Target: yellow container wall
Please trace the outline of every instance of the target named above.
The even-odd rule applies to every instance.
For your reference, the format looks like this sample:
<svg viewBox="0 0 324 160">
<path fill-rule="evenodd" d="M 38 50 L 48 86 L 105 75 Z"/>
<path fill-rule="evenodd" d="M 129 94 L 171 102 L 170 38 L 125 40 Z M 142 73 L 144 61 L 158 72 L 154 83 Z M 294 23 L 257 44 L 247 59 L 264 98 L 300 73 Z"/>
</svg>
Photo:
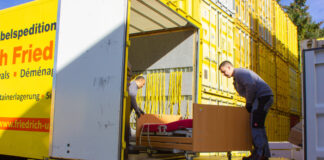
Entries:
<svg viewBox="0 0 324 160">
<path fill-rule="evenodd" d="M 297 32 L 297 28 L 289 18 L 288 20 L 288 51 L 288 58 L 289 62 L 294 68 L 298 68 L 299 63 L 298 58 L 298 45 L 297 40 L 298 42 Z"/>
<path fill-rule="evenodd" d="M 277 119 L 278 121 L 278 115 L 272 110 L 270 110 L 267 115 L 265 124 L 267 136 L 268 136 L 268 140 L 271 141 L 275 141 L 278 134 L 277 132 L 278 128 L 277 126 L 278 124 Z"/>
<path fill-rule="evenodd" d="M 266 121 L 265 123 L 267 136 L 269 141 L 287 141 L 290 131 L 290 118 L 288 114 L 283 114 L 280 112 L 274 110 L 270 110 L 267 115 Z"/>
<path fill-rule="evenodd" d="M 277 109 L 281 111 L 289 113 L 290 112 L 289 101 L 289 66 L 281 57 L 277 56 L 276 58 L 276 62 L 277 80 Z"/>
<path fill-rule="evenodd" d="M 301 89 L 300 82 L 300 73 L 296 70 L 295 70 L 293 66 L 290 66 L 289 69 L 289 85 L 290 83 L 289 90 L 289 96 L 290 96 L 288 100 L 289 100 L 290 112 L 293 114 L 297 115 L 301 115 L 301 93 L 300 87 Z"/>
<path fill-rule="evenodd" d="M 234 28 L 234 66 L 238 68 L 239 67 L 246 68 L 250 68 L 252 64 L 251 63 L 251 53 L 253 49 L 253 44 L 251 44 L 251 39 L 252 39 L 249 33 L 248 33 L 243 29 L 237 26 L 237 27 Z"/>
<path fill-rule="evenodd" d="M 276 0 L 235 0 L 235 8 L 236 14 L 232 17 L 225 12 L 210 0 L 201 0 L 199 10 L 201 29 L 200 46 L 202 55 L 201 64 L 202 85 L 201 89 L 201 103 L 224 105 L 245 106 L 245 99 L 237 94 L 232 84 L 233 80 L 225 77 L 218 71 L 218 66 L 222 61 L 227 60 L 232 61 L 235 67 L 249 68 L 259 74 L 269 85 L 272 89 L 274 94 L 274 102 L 272 110 L 269 114 L 267 122 L 269 126 L 267 131 L 271 140 L 287 140 L 289 129 L 289 114 L 301 115 L 301 93 L 300 72 L 298 68 L 299 61 L 297 35 L 297 28 L 291 21 Z M 171 1 L 179 8 L 189 14 L 194 11 L 189 11 L 183 8 L 190 2 L 187 0 L 179 1 Z"/>
<path fill-rule="evenodd" d="M 222 10 L 220 7 L 209 0 L 202 0 L 198 2 L 195 0 L 179 0 L 173 1 L 161 0 L 167 4 L 176 6 L 175 12 L 180 10 L 189 15 L 188 19 L 192 18 L 198 21 L 201 33 L 200 44 L 202 58 L 200 62 L 202 83 L 200 94 L 202 98 L 200 103 L 223 105 L 231 105 L 244 107 L 245 103 L 245 99 L 237 94 L 232 84 L 233 80 L 225 77 L 219 72 L 218 67 L 222 61 L 227 60 L 232 61 L 235 67 L 249 68 L 259 74 L 269 85 L 272 89 L 274 94 L 274 103 L 269 114 L 266 122 L 269 139 L 278 141 L 287 140 L 289 132 L 289 114 L 301 115 L 301 89 L 300 72 L 298 67 L 299 61 L 297 35 L 297 28 L 291 21 L 276 0 L 235 0 L 235 8 L 236 14 L 232 17 Z M 199 4 L 199 15 L 199 20 L 195 18 L 196 7 L 188 5 L 194 3 Z"/>
<path fill-rule="evenodd" d="M 286 60 L 287 59 L 288 59 L 288 20 L 289 19 L 282 9 L 279 4 L 275 3 L 275 17 L 276 17 L 275 21 L 276 25 L 275 24 L 276 30 L 275 28 L 276 34 L 276 49 L 281 57 Z"/>
<path fill-rule="evenodd" d="M 274 94 L 274 104 L 272 108 L 276 108 L 276 103 L 277 97 L 276 93 L 277 89 L 277 82 L 276 75 L 277 77 L 276 69 L 277 71 L 276 64 L 276 57 L 275 53 L 270 50 L 269 48 L 261 43 L 260 43 L 258 47 L 257 64 L 257 72 L 260 76 L 271 88 Z"/>
<path fill-rule="evenodd" d="M 168 6 L 179 14 L 186 18 L 196 25 L 199 25 L 200 19 L 200 4 L 201 0 L 159 0 Z"/>
<path fill-rule="evenodd" d="M 259 1 L 258 2 L 258 16 L 259 32 L 259 37 L 269 44 L 272 45 L 271 39 L 271 33 L 272 27 L 271 29 L 272 22 L 271 18 L 272 18 L 271 10 L 272 2 L 271 0 L 261 0 Z"/>
<path fill-rule="evenodd" d="M 202 35 L 201 44 L 203 57 L 202 76 L 202 85 L 208 88 L 204 88 L 205 91 L 214 94 L 218 93 L 215 91 L 220 91 L 226 94 L 235 94 L 234 88 L 232 84 L 233 80 L 222 76 L 218 69 L 219 63 L 225 60 L 230 61 L 234 63 L 234 25 L 230 16 L 223 12 L 216 6 L 209 2 L 201 1 L 201 15 Z"/>
<path fill-rule="evenodd" d="M 234 66 L 251 69 L 260 75 L 269 85 L 272 88 L 274 96 L 274 103 L 266 121 L 267 125 L 267 132 L 270 140 L 275 141 L 280 141 L 287 140 L 289 134 L 290 126 L 289 114 L 301 115 L 301 93 L 300 72 L 298 69 L 299 60 L 298 53 L 297 28 L 291 21 L 278 3 L 274 0 L 235 0 L 235 7 L 236 14 L 232 17 L 224 12 L 216 5 L 212 1 L 206 0 L 202 0 L 200 6 L 201 20 L 200 18 L 202 35 L 201 39 L 202 57 L 202 98 L 201 103 L 224 105 L 245 106 L 245 99 L 237 94 L 232 84 L 233 80 L 225 77 L 218 71 L 218 66 L 222 61 L 227 60 L 233 62 Z"/>
<path fill-rule="evenodd" d="M 278 141 L 286 141 L 288 139 L 290 131 L 290 117 L 288 116 L 279 114 L 278 119 L 279 124 L 277 125 L 279 134 Z"/>
<path fill-rule="evenodd" d="M 235 0 L 235 12 L 236 10 L 235 19 L 236 23 L 240 25 L 245 28 L 248 32 L 255 33 L 257 32 L 257 5 L 256 0 Z"/>
</svg>

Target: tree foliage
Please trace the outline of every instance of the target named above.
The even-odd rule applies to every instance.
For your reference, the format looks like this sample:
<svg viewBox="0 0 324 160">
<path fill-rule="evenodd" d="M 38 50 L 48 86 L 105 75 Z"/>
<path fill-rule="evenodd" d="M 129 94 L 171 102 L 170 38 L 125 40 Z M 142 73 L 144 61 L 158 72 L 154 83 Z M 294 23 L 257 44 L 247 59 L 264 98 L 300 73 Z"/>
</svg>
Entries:
<svg viewBox="0 0 324 160">
<path fill-rule="evenodd" d="M 288 6 L 283 6 L 284 10 L 285 10 L 289 17 L 297 27 L 298 29 L 298 39 L 299 41 L 304 39 L 315 38 L 323 37 L 324 35 L 324 28 L 321 29 L 320 27 L 323 22 L 321 22 L 317 23 L 313 21 L 311 16 L 308 11 L 309 7 L 306 4 L 306 0 L 295 0 Z M 279 1 L 281 0 L 276 0 Z"/>
</svg>

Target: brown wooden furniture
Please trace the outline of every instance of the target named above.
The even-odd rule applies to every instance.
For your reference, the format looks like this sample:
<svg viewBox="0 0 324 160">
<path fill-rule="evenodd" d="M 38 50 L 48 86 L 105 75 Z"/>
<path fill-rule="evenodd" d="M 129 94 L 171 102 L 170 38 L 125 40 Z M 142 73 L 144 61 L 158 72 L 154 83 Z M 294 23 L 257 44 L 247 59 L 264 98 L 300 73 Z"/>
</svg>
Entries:
<svg viewBox="0 0 324 160">
<path fill-rule="evenodd" d="M 177 149 L 186 151 L 201 152 L 219 152 L 236 151 L 251 150 L 252 146 L 252 140 L 249 122 L 249 115 L 245 108 L 212 105 L 194 104 L 193 107 L 193 133 L 192 137 L 181 137 L 159 136 L 153 136 L 141 135 L 141 129 L 144 123 L 167 123 L 180 120 L 181 116 L 165 115 L 161 117 L 157 115 L 151 115 L 147 114 L 139 119 L 137 122 L 137 145 L 139 145 L 156 148 Z"/>
</svg>

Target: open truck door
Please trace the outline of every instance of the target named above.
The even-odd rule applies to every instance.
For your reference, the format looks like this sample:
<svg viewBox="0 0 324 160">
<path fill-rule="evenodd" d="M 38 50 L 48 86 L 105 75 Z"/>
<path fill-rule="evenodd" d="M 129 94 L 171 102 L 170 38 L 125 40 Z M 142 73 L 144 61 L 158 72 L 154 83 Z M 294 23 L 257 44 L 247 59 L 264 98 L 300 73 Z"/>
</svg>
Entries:
<svg viewBox="0 0 324 160">
<path fill-rule="evenodd" d="M 104 1 L 98 0 L 69 0 L 69 1 L 59 1 L 57 38 L 54 67 L 56 73 L 53 80 L 53 91 L 50 139 L 50 157 L 74 159 L 91 159 L 95 160 L 112 159 L 121 159 L 123 116 L 123 104 L 125 84 L 125 56 L 127 36 L 127 22 L 128 0 L 108 0 Z"/>
<path fill-rule="evenodd" d="M 314 160 L 319 160 L 324 158 L 324 149 L 323 151 L 324 143 L 324 127 L 323 129 L 324 121 L 324 92 L 323 87 L 324 87 L 323 83 L 324 79 L 324 48 L 314 49 L 304 50 L 304 80 L 303 78 L 304 84 L 304 89 L 303 93 L 304 95 L 304 113 L 305 137 L 304 135 L 305 141 L 305 159 Z"/>
</svg>

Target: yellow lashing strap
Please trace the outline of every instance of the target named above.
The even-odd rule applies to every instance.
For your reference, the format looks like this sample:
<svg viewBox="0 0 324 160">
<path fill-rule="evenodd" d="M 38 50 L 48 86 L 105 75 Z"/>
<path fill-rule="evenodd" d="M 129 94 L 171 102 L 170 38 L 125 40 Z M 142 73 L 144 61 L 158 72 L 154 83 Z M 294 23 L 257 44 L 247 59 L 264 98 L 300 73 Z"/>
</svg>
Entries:
<svg viewBox="0 0 324 160">
<path fill-rule="evenodd" d="M 152 114 L 155 114 L 155 101 L 156 91 L 155 93 L 156 89 L 155 81 L 156 79 L 156 75 L 157 74 L 153 73 L 153 77 L 152 80 L 153 78 L 151 85 L 152 89 L 152 93 L 151 100 L 152 100 L 151 111 Z"/>
<path fill-rule="evenodd" d="M 177 98 L 178 104 L 178 113 L 176 114 L 180 115 L 181 113 L 181 106 L 182 96 L 181 92 L 182 88 L 182 71 L 180 71 L 179 70 L 178 75 L 177 79 L 178 77 L 177 83 L 178 81 L 177 89 L 178 87 L 177 92 L 177 96 L 178 100 Z"/>
<path fill-rule="evenodd" d="M 163 84 L 162 97 L 162 104 L 163 114 L 165 114 L 165 111 L 166 110 L 165 106 L 166 108 L 165 103 L 166 99 L 165 90 L 165 72 L 163 72 L 162 80 Z"/>
<path fill-rule="evenodd" d="M 186 110 L 187 108 L 186 113 L 184 119 L 188 119 L 189 117 L 189 104 L 188 106 L 189 100 L 187 100 L 187 106 Z"/>
<path fill-rule="evenodd" d="M 173 115 L 174 113 L 173 108 L 174 110 L 174 105 L 176 102 L 176 95 L 175 97 L 176 93 L 176 88 L 177 90 L 176 85 L 176 78 L 177 72 L 176 72 L 172 74 L 172 86 L 171 91 L 172 89 L 171 98 L 172 98 L 171 103 L 170 114 Z"/>
<path fill-rule="evenodd" d="M 178 104 L 178 109 L 176 114 L 180 115 L 181 113 L 181 106 L 182 96 L 181 92 L 182 88 L 182 71 L 177 71 L 179 70 L 172 72 L 170 72 L 169 91 L 168 98 L 169 101 L 168 106 L 170 109 L 170 113 L 171 115 L 174 114 L 174 105 Z"/>
<path fill-rule="evenodd" d="M 170 112 L 171 115 L 173 113 L 172 109 L 172 105 L 173 101 L 172 94 L 173 90 L 172 92 L 172 88 L 173 84 L 172 86 L 173 80 L 173 72 L 170 72 L 170 74 L 169 78 L 170 76 L 169 81 L 169 88 L 168 93 L 169 91 L 168 96 L 168 105 Z"/>
<path fill-rule="evenodd" d="M 146 98 L 145 103 L 145 111 L 146 113 L 150 113 L 150 94 L 151 84 L 150 86 L 151 82 L 151 76 L 152 78 L 151 74 L 147 74 L 147 80 L 146 91 L 146 95 L 145 100 Z"/>
<path fill-rule="evenodd" d="M 162 114 L 163 104 L 162 101 L 163 103 L 162 96 L 165 96 L 161 93 L 163 92 L 163 87 L 162 89 L 163 85 L 162 86 L 163 82 L 162 84 L 163 80 L 163 75 L 160 71 L 159 76 L 159 89 L 160 87 L 159 92 L 159 98 L 158 96 L 159 100 L 159 114 L 161 117 Z"/>
<path fill-rule="evenodd" d="M 159 110 L 159 89 L 160 91 L 159 84 L 159 76 L 158 78 L 159 74 L 160 73 L 156 73 L 156 84 L 155 82 L 156 89 L 155 104 L 155 114 L 158 114 Z"/>
<path fill-rule="evenodd" d="M 191 117 L 191 113 L 189 109 L 190 109 L 189 106 L 189 97 L 187 100 L 187 107 L 186 114 L 184 118 L 187 119 L 189 119 Z"/>
<path fill-rule="evenodd" d="M 150 114 L 159 114 L 160 116 L 167 113 L 167 108 L 169 108 L 170 114 L 176 114 L 181 115 L 181 103 L 183 99 L 181 92 L 182 88 L 182 77 L 183 73 L 180 69 L 176 69 L 170 72 L 169 80 L 168 99 L 165 92 L 166 86 L 166 71 L 155 71 L 146 74 L 146 81 L 145 100 L 142 95 L 143 90 L 139 90 L 137 100 L 141 107 L 144 100 L 143 110 L 147 113 Z M 176 104 L 178 107 L 176 113 L 175 113 L 174 107 Z"/>
</svg>

